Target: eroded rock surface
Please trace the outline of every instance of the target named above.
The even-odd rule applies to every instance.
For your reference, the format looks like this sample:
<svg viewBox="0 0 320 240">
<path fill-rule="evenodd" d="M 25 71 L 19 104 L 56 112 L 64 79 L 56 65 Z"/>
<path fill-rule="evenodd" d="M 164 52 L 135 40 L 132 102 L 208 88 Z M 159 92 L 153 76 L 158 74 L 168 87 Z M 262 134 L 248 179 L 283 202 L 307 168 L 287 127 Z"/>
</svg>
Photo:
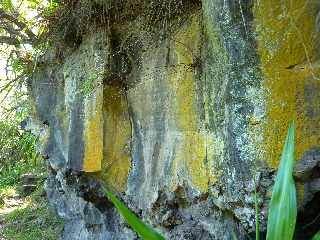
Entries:
<svg viewBox="0 0 320 240">
<path fill-rule="evenodd" d="M 104 20 L 96 23 L 97 19 L 75 36 L 63 36 L 67 43 L 52 47 L 42 59 L 44 65 L 37 69 L 30 87 L 34 102 L 33 130 L 41 135 L 42 153 L 48 160 L 49 176 L 46 187 L 50 204 L 66 222 L 62 239 L 137 239 L 136 234 L 130 229 L 101 192 L 100 184 L 104 184 L 118 195 L 131 209 L 169 239 L 230 239 L 234 231 L 243 240 L 255 230 L 254 192 L 254 177 L 259 196 L 261 229 L 265 231 L 267 208 L 275 172 L 280 156 L 289 120 L 295 118 L 297 125 L 297 160 L 309 149 L 320 146 L 320 95 L 319 69 L 316 64 L 319 54 L 316 43 L 320 38 L 315 26 L 320 4 L 312 0 L 302 5 L 300 0 L 291 1 L 290 7 L 283 2 L 265 0 L 255 4 L 250 1 L 217 1 L 167 0 L 156 3 L 152 1 L 121 1 L 104 3 L 95 0 L 94 9 Z M 84 1 L 79 1 L 74 16 L 78 22 L 82 17 L 80 9 Z M 87 14 L 83 22 L 90 21 L 91 15 Z M 306 174 L 302 159 L 300 170 Z"/>
</svg>

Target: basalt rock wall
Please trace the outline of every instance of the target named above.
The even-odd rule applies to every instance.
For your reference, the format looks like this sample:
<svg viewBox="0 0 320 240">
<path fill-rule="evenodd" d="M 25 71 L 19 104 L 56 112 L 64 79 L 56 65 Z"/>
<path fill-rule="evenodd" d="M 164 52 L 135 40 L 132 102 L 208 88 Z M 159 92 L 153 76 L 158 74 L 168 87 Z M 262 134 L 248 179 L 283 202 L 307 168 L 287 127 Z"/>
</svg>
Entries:
<svg viewBox="0 0 320 240">
<path fill-rule="evenodd" d="M 50 205 L 66 221 L 62 239 L 138 239 L 137 235 L 132 231 L 102 193 L 100 186 L 105 185 L 115 193 L 139 216 L 169 239 L 230 239 L 234 232 L 242 239 L 246 239 L 255 231 L 254 188 L 257 187 L 260 210 L 261 232 L 265 232 L 268 203 L 287 128 L 290 121 L 295 120 L 297 127 L 297 160 L 301 160 L 296 172 L 299 203 L 303 203 L 299 214 L 297 236 L 299 240 L 299 226 L 311 221 L 320 212 L 315 203 L 319 197 L 320 189 L 316 183 L 320 174 L 309 174 L 319 171 L 320 124 L 319 25 L 320 4 L 316 1 L 219 1 L 166 0 L 162 1 L 94 1 L 95 12 L 100 8 L 103 19 L 98 25 L 94 20 L 78 37 L 79 31 L 71 31 L 65 36 L 64 43 L 53 45 L 42 58 L 30 84 L 33 106 L 32 128 L 40 137 L 41 151 L 48 162 L 49 176 L 45 185 Z M 78 1 L 74 23 L 81 23 L 81 6 L 87 1 Z M 319 225 L 309 225 L 310 235 L 316 231 Z M 311 206 L 315 209 L 305 216 Z"/>
</svg>

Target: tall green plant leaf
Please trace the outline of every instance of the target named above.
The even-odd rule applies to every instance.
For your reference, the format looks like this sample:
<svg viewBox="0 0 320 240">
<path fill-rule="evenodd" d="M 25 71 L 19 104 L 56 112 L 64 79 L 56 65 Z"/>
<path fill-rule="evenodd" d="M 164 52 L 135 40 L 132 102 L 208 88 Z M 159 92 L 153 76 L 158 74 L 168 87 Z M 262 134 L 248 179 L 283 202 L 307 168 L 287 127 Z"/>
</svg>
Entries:
<svg viewBox="0 0 320 240">
<path fill-rule="evenodd" d="M 314 235 L 312 239 L 313 240 L 320 240 L 320 231 L 318 231 L 317 234 Z"/>
<path fill-rule="evenodd" d="M 255 226 L 256 230 L 255 228 L 256 234 L 256 240 L 260 240 L 260 232 L 259 215 L 259 211 L 258 198 L 257 191 L 256 176 L 254 176 L 254 192 L 255 208 Z"/>
<path fill-rule="evenodd" d="M 150 227 L 144 223 L 132 212 L 119 200 L 109 191 L 107 189 L 103 189 L 108 198 L 114 205 L 121 214 L 127 221 L 132 228 L 137 232 L 142 239 L 147 240 L 164 240 L 165 238 L 163 237 L 158 233 Z"/>
<path fill-rule="evenodd" d="M 231 237 L 232 235 L 232 240 L 238 240 L 237 236 L 233 228 L 232 232 Z"/>
<path fill-rule="evenodd" d="M 267 233 L 267 240 L 292 240 L 294 234 L 297 212 L 296 194 L 296 190 L 294 180 L 292 175 L 295 159 L 295 125 L 293 121 L 289 127 L 284 147 L 281 158 L 280 164 L 273 189 L 272 196 L 269 208 L 268 220 Z"/>
</svg>

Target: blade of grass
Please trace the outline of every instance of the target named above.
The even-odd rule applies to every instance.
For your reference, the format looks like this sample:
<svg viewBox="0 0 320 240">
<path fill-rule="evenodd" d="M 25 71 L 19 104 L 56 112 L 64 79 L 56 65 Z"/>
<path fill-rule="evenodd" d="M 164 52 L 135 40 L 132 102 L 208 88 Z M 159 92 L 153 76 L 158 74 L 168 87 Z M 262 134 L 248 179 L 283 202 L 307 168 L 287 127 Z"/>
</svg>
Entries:
<svg viewBox="0 0 320 240">
<path fill-rule="evenodd" d="M 319 231 L 313 236 L 312 240 L 320 240 L 320 231 Z"/>
<path fill-rule="evenodd" d="M 238 240 L 238 238 L 237 237 L 234 229 L 232 229 L 232 240 Z"/>
<path fill-rule="evenodd" d="M 105 189 L 103 189 L 108 198 L 114 205 L 121 214 L 132 228 L 132 229 L 136 231 L 142 239 L 147 240 L 164 240 L 166 239 L 146 224 L 144 223 L 131 211 L 119 200 L 114 196 L 111 192 L 104 188 Z"/>
<path fill-rule="evenodd" d="M 256 220 L 255 224 L 256 230 L 255 228 L 256 232 L 256 240 L 260 240 L 260 233 L 259 216 L 259 210 L 257 194 L 257 193 L 256 176 L 254 176 L 254 186 L 255 202 L 255 222 Z"/>
<path fill-rule="evenodd" d="M 295 148 L 295 125 L 293 121 L 289 127 L 284 147 L 281 158 L 280 164 L 275 182 L 273 189 L 272 196 L 269 208 L 268 218 L 267 235 L 267 240 L 292 240 L 294 233 L 295 226 L 297 213 L 296 192 L 295 184 L 293 178 L 292 174 L 294 165 L 295 158 L 294 154 Z"/>
<path fill-rule="evenodd" d="M 232 228 L 231 237 L 232 240 L 238 240 L 238 238 L 236 232 L 234 228 Z"/>
</svg>

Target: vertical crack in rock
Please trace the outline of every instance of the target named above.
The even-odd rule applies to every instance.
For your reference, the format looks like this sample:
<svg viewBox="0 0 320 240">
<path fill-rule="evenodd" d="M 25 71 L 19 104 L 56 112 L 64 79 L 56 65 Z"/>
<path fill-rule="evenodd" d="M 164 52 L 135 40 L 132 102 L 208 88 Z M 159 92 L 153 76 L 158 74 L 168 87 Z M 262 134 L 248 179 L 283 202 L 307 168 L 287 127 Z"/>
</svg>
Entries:
<svg viewBox="0 0 320 240">
<path fill-rule="evenodd" d="M 260 70 L 253 26 L 252 3 L 237 1 L 203 1 L 205 31 L 208 37 L 205 73 L 208 104 L 208 110 L 209 128 L 212 133 L 216 147 L 212 156 L 217 162 L 214 167 L 215 171 L 219 172 L 220 180 L 213 188 L 218 195 L 215 201 L 218 205 L 233 211 L 236 216 L 246 228 L 254 228 L 254 211 L 252 207 L 252 202 L 247 202 L 253 195 L 253 189 L 249 190 L 246 186 L 253 184 L 252 177 L 258 173 L 255 167 L 260 163 L 256 162 L 261 158 L 261 154 L 257 148 L 261 142 L 262 122 L 265 115 L 264 95 L 265 91 L 262 87 L 262 74 Z"/>
</svg>

